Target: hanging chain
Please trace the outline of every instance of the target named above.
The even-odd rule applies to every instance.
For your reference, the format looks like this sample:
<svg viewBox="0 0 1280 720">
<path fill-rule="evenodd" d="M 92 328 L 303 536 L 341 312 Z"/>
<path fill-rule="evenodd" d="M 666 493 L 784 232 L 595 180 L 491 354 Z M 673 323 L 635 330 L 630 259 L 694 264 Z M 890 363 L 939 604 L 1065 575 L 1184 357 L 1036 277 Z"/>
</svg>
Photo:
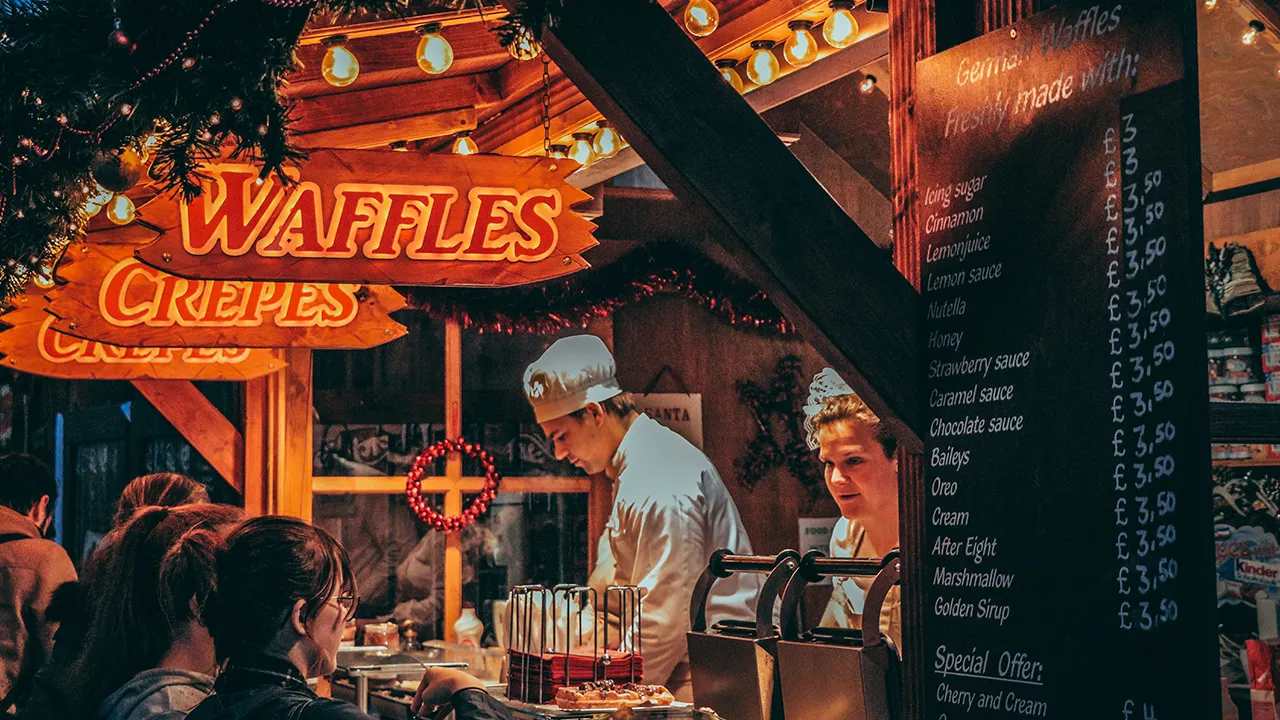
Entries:
<svg viewBox="0 0 1280 720">
<path fill-rule="evenodd" d="M 541 100 L 542 114 L 542 125 L 544 132 L 543 150 L 546 157 L 551 157 L 551 109 L 550 86 L 550 75 L 549 71 L 550 59 L 544 50 L 541 54 L 542 70 L 542 96 Z"/>
</svg>

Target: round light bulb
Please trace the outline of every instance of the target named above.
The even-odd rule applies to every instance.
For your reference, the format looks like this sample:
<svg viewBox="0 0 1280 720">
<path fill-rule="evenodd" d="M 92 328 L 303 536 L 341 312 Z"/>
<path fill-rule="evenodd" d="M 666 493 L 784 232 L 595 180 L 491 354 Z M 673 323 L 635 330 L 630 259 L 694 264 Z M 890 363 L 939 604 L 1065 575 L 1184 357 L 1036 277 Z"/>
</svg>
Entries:
<svg viewBox="0 0 1280 720">
<path fill-rule="evenodd" d="M 350 85 L 357 79 L 359 72 L 359 63 L 355 55 L 345 47 L 346 36 L 336 36 L 325 41 L 327 48 L 321 64 L 321 73 L 325 80 L 334 87 L 344 87 Z"/>
<path fill-rule="evenodd" d="M 739 93 L 743 93 L 744 87 L 743 82 L 736 69 L 738 62 L 730 58 L 722 58 L 715 63 L 722 77 L 733 89 Z"/>
<path fill-rule="evenodd" d="M 593 151 L 597 159 L 603 159 L 615 156 L 622 148 L 624 143 L 618 132 L 605 121 L 598 121 L 598 131 L 595 135 L 592 145 Z"/>
<path fill-rule="evenodd" d="M 452 147 L 452 153 L 460 155 L 473 155 L 479 152 L 478 146 L 468 133 L 461 133 L 456 138 Z"/>
<path fill-rule="evenodd" d="M 875 89 L 877 82 L 877 78 L 873 75 L 866 75 L 860 83 L 859 88 L 860 92 L 865 95 L 870 94 Z"/>
<path fill-rule="evenodd" d="M 1247 29 L 1241 39 L 1242 43 L 1246 45 L 1255 45 L 1265 30 L 1265 25 L 1258 20 L 1251 20 Z"/>
<path fill-rule="evenodd" d="M 790 33 L 783 46 L 783 54 L 788 63 L 794 67 L 804 67 L 817 60 L 818 50 L 816 39 L 811 32 L 812 23 L 804 20 L 797 20 L 789 23 L 788 26 Z"/>
<path fill-rule="evenodd" d="M 586 167 L 594 163 L 596 159 L 593 147 L 593 137 L 591 133 L 573 133 L 574 140 L 568 154 L 569 158 L 575 160 L 581 167 Z"/>
<path fill-rule="evenodd" d="M 555 145 L 551 145 L 548 150 L 548 157 L 555 159 L 568 159 L 568 154 L 569 146 L 559 144 Z"/>
<path fill-rule="evenodd" d="M 430 23 L 419 27 L 418 32 L 422 37 L 418 45 L 416 55 L 417 63 L 422 70 L 429 74 L 436 75 L 446 72 L 453 65 L 454 55 L 452 46 L 440 33 L 441 26 L 437 23 Z"/>
<path fill-rule="evenodd" d="M 758 40 L 751 43 L 753 51 L 747 62 L 747 76 L 754 83 L 761 86 L 770 84 L 780 75 L 780 65 L 772 50 L 774 42 L 766 40 Z"/>
<path fill-rule="evenodd" d="M 535 39 L 531 30 L 523 26 L 519 26 L 513 41 L 507 48 L 508 52 L 513 58 L 523 61 L 531 60 L 539 56 L 542 51 L 540 43 Z"/>
<path fill-rule="evenodd" d="M 136 216 L 136 210 L 134 204 L 131 199 L 124 195 L 116 195 L 107 207 L 107 216 L 110 221 L 117 225 L 125 225 L 133 221 Z"/>
<path fill-rule="evenodd" d="M 857 21 L 852 12 L 854 4 L 851 0 L 833 0 L 829 6 L 833 12 L 823 23 L 823 35 L 828 44 L 834 48 L 841 49 L 852 45 L 857 39 L 860 29 Z"/>
<path fill-rule="evenodd" d="M 684 24 L 689 33 L 697 37 L 704 37 L 709 35 L 717 29 L 720 19 L 718 10 L 711 0 L 691 0 L 685 8 L 684 13 Z"/>
</svg>

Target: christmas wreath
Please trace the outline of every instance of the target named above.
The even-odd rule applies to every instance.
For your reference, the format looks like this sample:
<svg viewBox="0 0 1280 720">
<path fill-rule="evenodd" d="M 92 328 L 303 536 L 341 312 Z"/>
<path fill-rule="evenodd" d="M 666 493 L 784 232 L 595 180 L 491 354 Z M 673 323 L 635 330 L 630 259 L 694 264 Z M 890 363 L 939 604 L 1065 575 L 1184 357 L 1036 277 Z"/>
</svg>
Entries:
<svg viewBox="0 0 1280 720">
<path fill-rule="evenodd" d="M 478 518 L 485 513 L 497 493 L 497 489 L 502 478 L 492 457 L 477 445 L 460 438 L 441 441 L 423 451 L 415 460 L 407 476 L 406 495 L 411 508 L 422 521 L 438 531 L 455 532 L 475 523 Z M 484 488 L 460 515 L 450 516 L 439 512 L 429 505 L 422 495 L 421 479 L 435 463 L 450 453 L 459 453 L 477 459 L 485 471 Z"/>
</svg>

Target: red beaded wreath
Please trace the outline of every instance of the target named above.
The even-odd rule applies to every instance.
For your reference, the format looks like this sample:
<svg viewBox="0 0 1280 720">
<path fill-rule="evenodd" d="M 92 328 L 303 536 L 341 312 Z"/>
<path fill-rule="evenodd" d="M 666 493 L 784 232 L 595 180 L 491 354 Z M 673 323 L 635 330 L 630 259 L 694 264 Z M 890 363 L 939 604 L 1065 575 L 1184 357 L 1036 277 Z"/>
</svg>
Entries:
<svg viewBox="0 0 1280 720">
<path fill-rule="evenodd" d="M 460 439 L 441 441 L 422 452 L 416 459 L 407 476 L 406 493 L 410 506 L 421 520 L 436 530 L 451 532 L 456 532 L 476 522 L 477 518 L 486 512 L 496 495 L 498 486 L 502 478 L 492 457 L 477 445 Z M 485 487 L 460 516 L 447 516 L 430 507 L 422 496 L 421 487 L 421 478 L 435 462 L 453 451 L 478 459 L 485 471 Z"/>
</svg>

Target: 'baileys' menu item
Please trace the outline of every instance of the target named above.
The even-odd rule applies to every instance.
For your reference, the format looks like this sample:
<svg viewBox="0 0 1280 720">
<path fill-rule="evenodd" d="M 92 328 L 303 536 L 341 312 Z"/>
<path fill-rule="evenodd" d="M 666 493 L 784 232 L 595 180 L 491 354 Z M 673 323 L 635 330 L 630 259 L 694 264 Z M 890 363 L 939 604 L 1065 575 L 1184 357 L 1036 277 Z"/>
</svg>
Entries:
<svg viewBox="0 0 1280 720">
<path fill-rule="evenodd" d="M 1190 4 L 1151 0 L 1065 5 L 918 63 L 919 196 L 916 208 L 921 244 L 927 404 L 926 639 L 926 719 L 1035 717 L 1143 720 L 1214 717 L 1219 699 L 1212 613 L 1213 579 L 1207 419 L 1202 251 L 1195 108 L 1184 62 L 1184 37 L 1195 37 Z"/>
</svg>

